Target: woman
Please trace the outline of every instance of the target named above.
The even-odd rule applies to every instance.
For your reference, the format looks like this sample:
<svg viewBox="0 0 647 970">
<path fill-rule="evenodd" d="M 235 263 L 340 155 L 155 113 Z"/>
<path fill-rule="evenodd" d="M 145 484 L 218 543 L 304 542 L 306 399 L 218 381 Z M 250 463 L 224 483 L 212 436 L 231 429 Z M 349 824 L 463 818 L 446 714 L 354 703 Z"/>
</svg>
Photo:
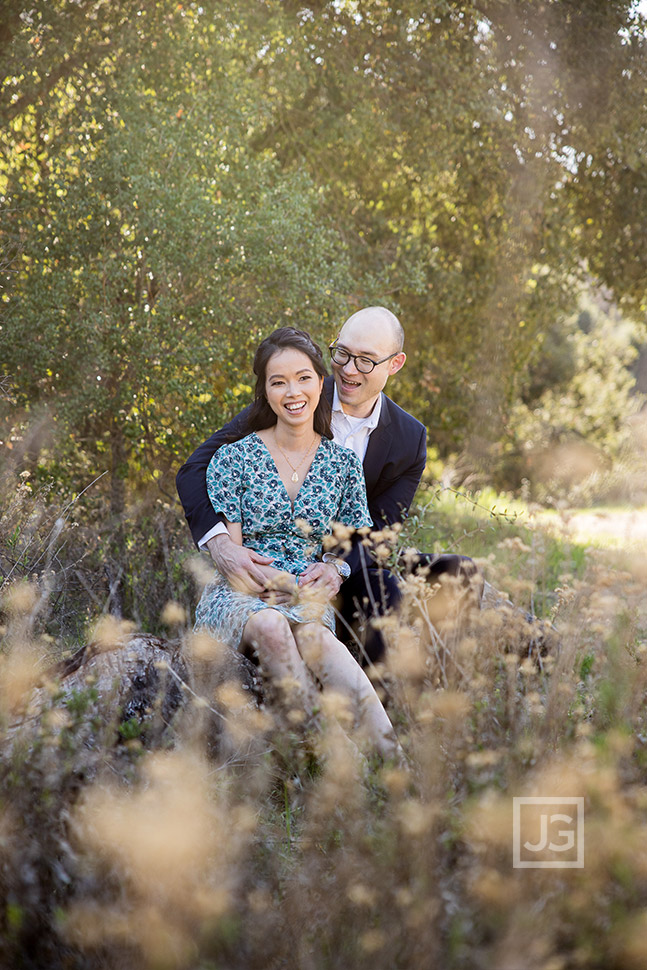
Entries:
<svg viewBox="0 0 647 970">
<path fill-rule="evenodd" d="M 361 464 L 355 453 L 334 443 L 330 427 L 331 406 L 321 391 L 326 372 L 321 352 L 306 332 L 282 327 L 261 342 L 254 358 L 255 399 L 248 427 L 250 434 L 218 449 L 207 470 L 207 489 L 215 511 L 224 516 L 232 539 L 274 559 L 277 570 L 277 586 L 287 579 L 296 599 L 287 605 L 272 603 L 233 589 L 223 578 L 205 588 L 196 612 L 196 627 L 207 627 L 217 638 L 236 649 L 255 651 L 264 672 L 274 686 L 283 688 L 306 714 L 315 704 L 317 681 L 324 689 L 341 693 L 355 705 L 359 720 L 376 749 L 386 755 L 397 755 L 398 749 L 391 724 L 367 676 L 334 633 L 334 613 L 329 604 L 316 603 L 302 592 L 298 600 L 298 579 L 311 563 L 320 559 L 324 537 L 330 535 L 335 522 L 354 529 L 371 526 Z"/>
</svg>

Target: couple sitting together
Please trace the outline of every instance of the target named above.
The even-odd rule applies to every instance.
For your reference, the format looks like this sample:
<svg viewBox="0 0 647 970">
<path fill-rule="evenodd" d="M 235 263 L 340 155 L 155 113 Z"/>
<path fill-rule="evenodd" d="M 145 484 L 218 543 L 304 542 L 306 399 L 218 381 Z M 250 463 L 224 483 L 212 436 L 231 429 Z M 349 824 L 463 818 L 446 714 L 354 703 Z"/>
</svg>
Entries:
<svg viewBox="0 0 647 970">
<path fill-rule="evenodd" d="M 195 451 L 178 473 L 177 487 L 195 542 L 210 551 L 220 578 L 205 588 L 196 612 L 196 627 L 206 628 L 230 647 L 255 654 L 269 682 L 292 692 L 291 703 L 307 713 L 315 707 L 318 688 L 346 695 L 371 743 L 384 756 L 396 755 L 397 747 L 391 723 L 367 675 L 340 638 L 365 619 L 364 660 L 375 663 L 384 657 L 385 643 L 375 618 L 398 607 L 401 595 L 397 578 L 374 561 L 358 538 L 325 552 L 336 522 L 350 530 L 379 530 L 404 520 L 426 463 L 426 428 L 382 393 L 387 380 L 404 366 L 403 330 L 396 316 L 384 307 L 369 307 L 351 315 L 330 348 L 333 377 L 328 377 L 322 353 L 306 332 L 287 327 L 277 329 L 260 343 L 253 362 L 256 379 L 254 402 Z M 407 568 L 423 569 L 431 584 L 450 573 L 479 601 L 483 583 L 472 561 L 463 556 L 418 554 Z M 333 598 L 339 611 L 336 625 Z"/>
</svg>

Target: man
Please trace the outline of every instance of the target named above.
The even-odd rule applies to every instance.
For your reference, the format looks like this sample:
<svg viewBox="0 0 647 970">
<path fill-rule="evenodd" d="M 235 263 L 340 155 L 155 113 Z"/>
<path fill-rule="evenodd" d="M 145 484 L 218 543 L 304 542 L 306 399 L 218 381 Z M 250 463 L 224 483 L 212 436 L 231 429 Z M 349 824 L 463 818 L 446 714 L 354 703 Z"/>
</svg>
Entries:
<svg viewBox="0 0 647 970">
<path fill-rule="evenodd" d="M 404 335 L 400 322 L 392 312 L 382 307 L 368 307 L 350 315 L 330 349 L 333 376 L 324 381 L 324 390 L 332 404 L 332 428 L 335 442 L 354 450 L 363 463 L 370 515 L 377 530 L 401 521 L 406 517 L 426 464 L 426 428 L 382 393 L 386 382 L 405 366 Z M 245 410 L 222 429 L 214 434 L 193 453 L 177 474 L 177 487 L 196 545 L 208 548 L 219 572 L 237 588 L 262 596 L 270 595 L 271 560 L 231 541 L 224 523 L 218 522 L 206 492 L 206 469 L 214 452 L 227 440 L 229 434 L 245 428 Z M 396 578 L 389 571 L 381 569 L 357 542 L 343 559 L 326 555 L 324 561 L 310 565 L 298 582 L 323 590 L 332 598 L 340 593 L 342 625 L 350 629 L 364 610 L 369 619 L 397 606 L 401 596 Z M 432 582 L 444 574 L 456 575 L 465 587 L 474 586 L 479 601 L 483 584 L 472 560 L 456 555 L 433 556 L 420 553 L 412 566 L 425 568 Z M 365 633 L 364 659 L 375 663 L 383 657 L 385 647 L 382 635 L 368 623 Z M 288 596 L 280 591 L 272 591 L 272 596 Z"/>
</svg>

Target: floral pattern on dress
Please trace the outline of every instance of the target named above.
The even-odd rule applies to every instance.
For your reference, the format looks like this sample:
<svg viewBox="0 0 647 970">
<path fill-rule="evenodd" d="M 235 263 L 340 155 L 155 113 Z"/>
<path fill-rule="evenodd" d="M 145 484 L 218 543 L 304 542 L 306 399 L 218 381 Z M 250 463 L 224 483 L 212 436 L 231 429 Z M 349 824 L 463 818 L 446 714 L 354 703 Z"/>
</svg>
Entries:
<svg viewBox="0 0 647 970">
<path fill-rule="evenodd" d="M 324 536 L 331 534 L 334 522 L 354 528 L 371 527 L 372 523 L 368 510 L 362 465 L 355 453 L 326 438 L 322 439 L 308 471 L 292 504 L 269 449 L 255 432 L 238 441 L 221 447 L 213 456 L 207 470 L 207 490 L 214 509 L 232 522 L 241 522 L 244 546 L 274 559 L 273 566 L 297 576 L 311 563 L 320 559 Z M 330 605 L 313 613 L 313 602 L 271 605 L 254 596 L 235 591 L 223 578 L 205 587 L 196 611 L 196 628 L 206 628 L 221 641 L 237 649 L 249 615 L 271 607 L 283 614 L 291 623 L 318 620 L 334 630 L 334 612 Z"/>
</svg>

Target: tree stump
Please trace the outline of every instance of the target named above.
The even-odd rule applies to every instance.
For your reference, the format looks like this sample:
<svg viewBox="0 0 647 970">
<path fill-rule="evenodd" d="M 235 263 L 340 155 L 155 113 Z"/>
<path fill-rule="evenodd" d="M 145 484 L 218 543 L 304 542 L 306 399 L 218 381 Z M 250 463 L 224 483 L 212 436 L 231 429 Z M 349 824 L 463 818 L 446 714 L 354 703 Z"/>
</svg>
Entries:
<svg viewBox="0 0 647 970">
<path fill-rule="evenodd" d="M 109 751 L 117 751 L 125 747 L 132 751 L 140 747 L 151 749 L 172 745 L 175 736 L 176 722 L 190 701 L 196 701 L 198 707 L 207 712 L 206 734 L 211 754 L 216 754 L 221 731 L 222 712 L 218 711 L 215 697 L 203 697 L 195 683 L 195 669 L 201 666 L 185 656 L 180 640 L 166 640 L 147 633 L 138 633 L 103 641 L 91 642 L 45 672 L 39 685 L 7 726 L 5 743 L 21 733 L 25 739 L 42 731 L 44 718 L 46 732 L 64 736 L 73 729 L 80 736 L 78 773 L 94 775 L 93 751 L 100 760 Z M 224 682 L 235 681 L 246 694 L 250 705 L 258 707 L 262 694 L 260 679 L 255 667 L 243 656 L 233 651 L 220 651 L 220 660 L 211 672 L 208 685 L 210 695 Z"/>
</svg>

